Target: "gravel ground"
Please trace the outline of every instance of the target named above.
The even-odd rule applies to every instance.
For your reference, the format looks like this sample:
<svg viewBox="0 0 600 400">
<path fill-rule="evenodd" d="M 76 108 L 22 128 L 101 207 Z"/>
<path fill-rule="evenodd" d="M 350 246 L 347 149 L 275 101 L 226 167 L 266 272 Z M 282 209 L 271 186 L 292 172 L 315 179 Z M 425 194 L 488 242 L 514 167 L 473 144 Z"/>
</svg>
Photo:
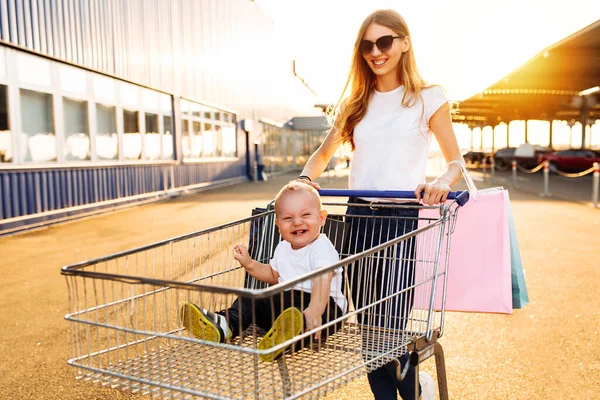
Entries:
<svg viewBox="0 0 600 400">
<path fill-rule="evenodd" d="M 600 399 L 600 313 L 597 303 L 600 293 L 600 267 L 599 254 L 600 210 L 577 203 L 541 198 L 523 190 L 511 192 L 514 215 L 524 263 L 531 304 L 510 316 L 500 315 L 449 313 L 446 319 L 446 331 L 441 341 L 445 350 L 450 399 Z M 67 287 L 59 269 L 63 266 L 234 220 L 248 215 L 252 207 L 265 204 L 291 175 L 274 177 L 267 182 L 243 184 L 159 203 L 139 207 L 0 239 L 3 278 L 0 284 L 0 399 L 142 399 L 130 393 L 74 379 L 73 368 L 67 366 L 66 361 L 70 354 L 68 324 L 62 319 L 67 310 Z M 366 379 L 362 378 L 331 394 L 327 399 L 372 399 Z M 324 180 L 325 187 L 345 187 L 345 177 Z M 421 368 L 434 373 L 434 361 L 428 360 Z"/>
</svg>

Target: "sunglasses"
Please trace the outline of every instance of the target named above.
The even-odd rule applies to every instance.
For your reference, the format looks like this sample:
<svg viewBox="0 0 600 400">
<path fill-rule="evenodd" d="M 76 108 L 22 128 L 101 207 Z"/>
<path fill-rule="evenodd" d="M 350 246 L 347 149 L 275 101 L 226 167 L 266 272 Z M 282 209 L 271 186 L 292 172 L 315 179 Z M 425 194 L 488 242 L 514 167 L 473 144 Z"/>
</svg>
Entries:
<svg viewBox="0 0 600 400">
<path fill-rule="evenodd" d="M 392 46 L 394 39 L 403 39 L 407 36 L 400 36 L 387 35 L 380 37 L 374 42 L 367 40 L 361 40 L 358 48 L 361 54 L 365 56 L 370 54 L 373 50 L 373 46 L 376 45 L 378 49 L 382 52 L 388 51 Z"/>
</svg>

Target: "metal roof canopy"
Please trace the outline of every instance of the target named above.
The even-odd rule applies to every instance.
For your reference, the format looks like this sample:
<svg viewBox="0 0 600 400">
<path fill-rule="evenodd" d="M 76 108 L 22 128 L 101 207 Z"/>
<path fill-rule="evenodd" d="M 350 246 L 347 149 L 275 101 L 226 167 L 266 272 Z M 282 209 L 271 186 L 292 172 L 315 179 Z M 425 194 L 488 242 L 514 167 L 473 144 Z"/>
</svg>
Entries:
<svg viewBox="0 0 600 400">
<path fill-rule="evenodd" d="M 582 115 L 588 114 L 586 124 L 592 124 L 594 119 L 600 118 L 600 93 L 586 94 L 581 92 L 600 85 L 600 19 L 585 28 L 548 47 L 506 76 L 483 91 L 459 103 L 458 113 L 453 115 L 453 121 L 465 123 L 472 127 L 494 126 L 502 121 L 507 123 L 513 120 L 539 119 L 544 120 L 583 120 Z"/>
</svg>

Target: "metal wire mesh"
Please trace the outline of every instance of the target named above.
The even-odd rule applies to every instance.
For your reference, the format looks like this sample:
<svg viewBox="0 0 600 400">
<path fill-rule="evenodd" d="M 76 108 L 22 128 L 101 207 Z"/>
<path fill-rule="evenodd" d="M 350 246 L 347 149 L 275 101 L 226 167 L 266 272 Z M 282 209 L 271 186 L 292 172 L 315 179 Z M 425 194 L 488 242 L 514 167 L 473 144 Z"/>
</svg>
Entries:
<svg viewBox="0 0 600 400">
<path fill-rule="evenodd" d="M 354 254 L 352 239 L 360 225 L 356 221 L 366 221 L 375 217 L 346 215 L 342 204 L 328 204 L 329 216 L 324 232 L 340 252 L 340 262 L 270 288 L 246 274 L 233 257 L 233 245 L 247 244 L 253 259 L 268 263 L 280 238 L 273 222 L 274 212 L 267 211 L 239 221 L 125 252 L 62 268 L 69 290 L 69 313 L 65 318 L 71 322 L 72 357 L 68 362 L 77 368 L 79 378 L 95 380 L 155 397 L 174 398 L 191 398 L 197 396 L 216 399 L 311 398 L 322 396 L 345 383 L 406 353 L 408 344 L 442 329 L 444 310 L 434 311 L 436 285 L 445 285 L 446 262 L 439 259 L 442 246 L 447 246 L 455 211 L 443 206 L 437 218 L 414 217 L 412 230 L 385 233 L 393 239 Z M 299 292 L 296 285 L 339 269 L 343 271 L 343 291 L 350 304 L 349 312 L 332 312 L 323 326 L 331 330 L 326 340 L 316 341 L 312 336 L 318 329 L 301 333 L 271 348 L 261 349 L 257 346 L 265 332 L 257 327 L 258 315 L 251 315 L 253 325 L 235 332 L 231 339 L 219 344 L 193 335 L 183 327 L 180 312 L 182 305 L 189 302 L 212 312 L 228 309 L 239 296 L 247 298 L 254 304 L 265 300 L 284 308 L 271 299 Z M 387 288 L 381 289 L 381 282 L 364 278 L 381 272 L 396 273 L 409 284 L 394 288 L 396 280 L 387 280 Z M 260 357 L 282 350 L 286 350 L 277 362 L 263 362 Z M 388 311 L 393 309 L 402 310 L 395 319 Z M 384 233 L 372 231 L 365 236 L 373 237 Z M 355 292 L 363 292 L 362 300 L 357 300 Z M 380 230 L 389 229 L 389 225 L 378 225 Z M 403 277 L 407 270 L 412 271 L 410 277 Z"/>
</svg>

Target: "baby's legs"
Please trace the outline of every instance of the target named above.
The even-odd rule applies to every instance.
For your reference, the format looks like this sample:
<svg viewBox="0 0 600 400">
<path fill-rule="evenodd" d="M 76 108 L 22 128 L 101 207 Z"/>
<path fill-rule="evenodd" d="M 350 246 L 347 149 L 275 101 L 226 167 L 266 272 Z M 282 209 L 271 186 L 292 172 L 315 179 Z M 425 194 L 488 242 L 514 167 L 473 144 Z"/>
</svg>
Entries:
<svg viewBox="0 0 600 400">
<path fill-rule="evenodd" d="M 230 308 L 214 313 L 202 308 L 192 303 L 184 303 L 181 308 L 180 313 L 180 318 L 183 326 L 196 337 L 203 340 L 220 342 L 224 342 L 234 336 L 238 336 L 253 323 L 259 326 L 265 326 L 271 324 L 264 321 L 272 321 L 272 308 L 268 299 L 257 299 L 238 297 L 234 302 Z"/>
<path fill-rule="evenodd" d="M 254 324 L 262 328 L 268 330 L 277 316 L 283 311 L 275 307 L 270 298 L 259 298 L 259 299 L 244 297 L 238 297 L 228 309 L 219 312 L 217 313 L 227 318 L 228 324 L 234 336 L 240 336 L 250 325 Z"/>
<path fill-rule="evenodd" d="M 257 325 L 268 332 L 281 313 L 290 308 L 295 308 L 299 310 L 303 310 L 309 306 L 311 297 L 310 293 L 298 290 L 289 290 L 272 297 L 264 299 L 261 305 L 265 313 L 257 318 Z M 328 305 L 322 317 L 322 324 L 325 324 L 340 317 L 343 313 L 330 296 Z M 321 343 L 330 335 L 336 332 L 341 327 L 341 321 L 323 330 L 321 330 Z M 312 347 L 314 340 L 312 336 L 304 339 L 300 342 L 295 343 L 294 348 L 294 352 L 306 347 Z M 301 332 L 305 330 L 306 327 L 303 321 Z"/>
</svg>

